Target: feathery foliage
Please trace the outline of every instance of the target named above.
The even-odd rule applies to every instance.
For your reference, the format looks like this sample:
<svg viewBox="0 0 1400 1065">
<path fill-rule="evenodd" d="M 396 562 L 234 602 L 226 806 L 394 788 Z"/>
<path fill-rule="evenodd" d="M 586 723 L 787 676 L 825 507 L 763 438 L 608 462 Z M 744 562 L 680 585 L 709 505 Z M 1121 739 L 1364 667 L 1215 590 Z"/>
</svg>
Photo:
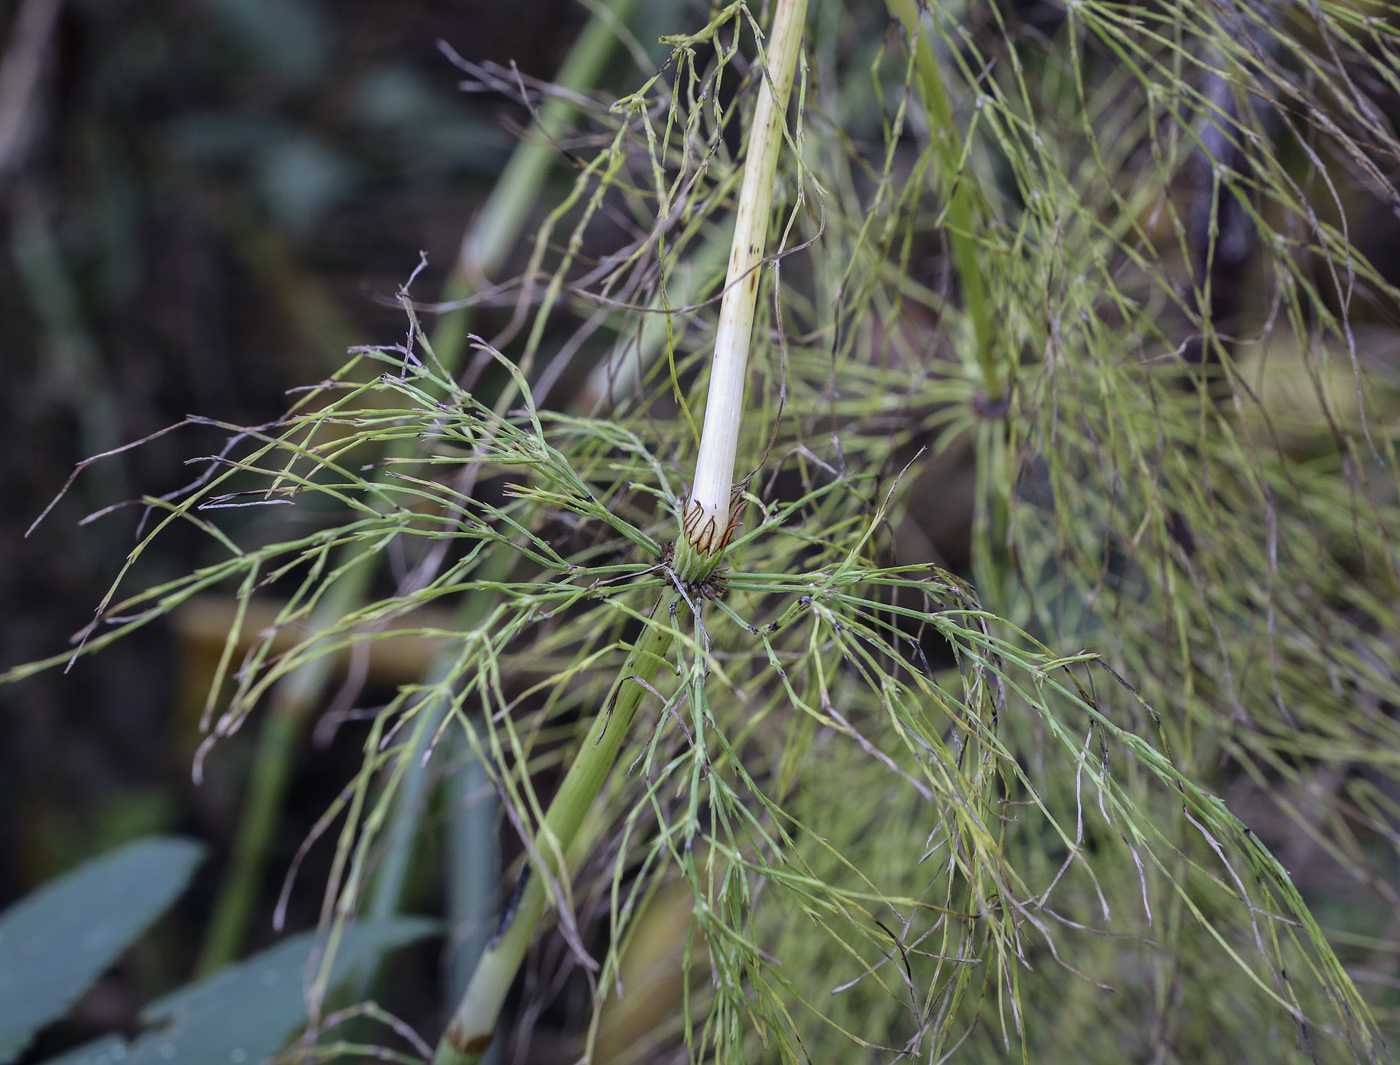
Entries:
<svg viewBox="0 0 1400 1065">
<path fill-rule="evenodd" d="M 815 2 L 777 171 L 739 447 L 741 526 L 717 582 L 687 583 L 670 566 L 698 437 L 724 243 L 760 77 L 761 11 L 728 3 L 632 96 L 587 111 L 574 184 L 547 213 L 517 286 L 475 298 L 511 299 L 515 318 L 456 375 L 441 367 L 413 309 L 407 343 L 364 352 L 272 426 L 238 430 L 189 491 L 160 501 L 134 554 L 155 549 L 169 524 L 196 523 L 222 552 L 197 573 L 105 603 L 88 652 L 215 586 L 278 599 L 278 621 L 235 663 L 236 630 L 209 702 L 210 741 L 237 730 L 275 682 L 307 662 L 406 632 L 450 640 L 445 667 L 376 713 L 362 771 L 327 817 L 344 814 L 325 916 L 331 928 L 350 920 L 368 887 L 398 785 L 414 760 L 460 730 L 502 799 L 568 950 L 537 955 L 536 965 L 582 969 L 600 1006 L 613 988 L 631 925 L 661 884 L 684 881 L 695 900 L 684 964 L 697 970 L 668 1048 L 699 1061 L 863 1060 L 1036 1058 L 1074 1034 L 1086 1060 L 1235 1061 L 1376 1058 L 1396 1004 L 1357 992 L 1368 959 L 1335 950 L 1276 854 L 1319 852 L 1368 889 L 1344 944 L 1384 944 L 1400 832 L 1397 691 L 1395 371 L 1365 350 L 1358 318 L 1392 312 L 1397 291 L 1363 255 L 1352 228 L 1364 196 L 1395 204 L 1398 27 L 1392 12 L 1363 3 L 1126 5 L 1074 0 L 1046 27 L 1019 22 L 1005 6 L 891 5 L 892 13 Z M 974 474 L 971 579 L 899 557 L 927 468 L 962 465 Z M 623 699 L 636 714 L 599 799 L 568 812 L 579 836 L 545 853 L 555 821 L 542 780 L 585 753 Z M 350 542 L 396 563 L 401 587 L 276 652 L 276 630 L 296 630 L 345 577 L 333 559 Z M 466 603 L 462 628 L 428 632 L 398 620 L 433 600 Z M 547 404 L 586 357 L 598 363 L 581 405 Z M 234 537 L 220 519 L 228 507 L 261 507 Z M 1217 795 L 1273 828 L 1268 847 Z"/>
</svg>

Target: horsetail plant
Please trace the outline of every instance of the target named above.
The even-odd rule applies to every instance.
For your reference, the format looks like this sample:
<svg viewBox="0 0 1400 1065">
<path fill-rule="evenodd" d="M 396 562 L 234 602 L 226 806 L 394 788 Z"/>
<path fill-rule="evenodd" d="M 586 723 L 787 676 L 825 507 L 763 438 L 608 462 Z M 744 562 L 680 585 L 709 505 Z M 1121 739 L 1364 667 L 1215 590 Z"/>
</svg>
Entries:
<svg viewBox="0 0 1400 1065">
<path fill-rule="evenodd" d="M 278 424 L 246 432 L 188 496 L 160 501 L 139 553 L 172 522 L 196 522 L 227 552 L 195 573 L 114 603 L 92 649 L 212 586 L 281 596 L 276 629 L 315 617 L 344 544 L 373 545 L 442 564 L 276 652 L 271 631 L 254 635 L 221 719 L 226 733 L 304 664 L 395 633 L 441 639 L 437 669 L 371 715 L 363 766 L 324 821 L 342 815 L 323 928 L 332 949 L 370 891 L 396 795 L 448 735 L 469 748 L 523 850 L 500 923 L 435 1052 L 438 1065 L 475 1061 L 495 1035 L 522 1040 L 560 987 L 593 1009 L 576 1049 L 591 1056 L 641 911 L 679 896 L 688 926 L 658 1056 L 721 1062 L 1050 1059 L 1073 1045 L 1086 1061 L 1191 1061 L 1376 1059 L 1386 1012 L 1383 932 L 1363 924 L 1333 940 L 1371 951 L 1345 964 L 1289 873 L 1316 850 L 1382 900 L 1394 900 L 1397 647 L 1395 376 L 1359 352 L 1349 302 L 1395 300 L 1395 289 L 1324 209 L 1332 166 L 1388 196 L 1398 140 L 1371 96 L 1393 88 L 1400 33 L 1358 5 L 1069 4 L 1057 29 L 1016 24 L 1004 8 L 892 3 L 884 10 L 773 0 L 766 38 L 745 3 L 722 4 L 641 90 L 587 116 L 594 152 L 541 229 L 506 341 L 471 343 L 509 388 L 506 401 L 473 392 L 417 329 L 414 361 L 391 347 L 356 353 L 383 372 L 359 386 L 329 380 Z M 571 380 L 578 353 L 622 352 L 645 336 L 667 340 L 594 414 L 544 408 L 541 381 Z M 209 513 L 254 493 L 302 507 L 295 535 L 234 538 Z M 973 512 L 968 583 L 938 565 L 919 510 Z M 1317 411 L 1268 401 L 1265 355 L 1290 345 Z M 1263 300 L 1227 308 L 1224 254 L 1254 245 Z M 716 324 L 708 317 L 711 278 L 679 283 L 733 221 Z M 414 611 L 439 599 L 469 604 L 451 629 L 426 629 Z M 699 440 L 685 398 L 708 384 Z M 524 987 L 516 1025 L 499 1023 L 513 986 Z M 737 456 L 763 471 L 734 488 Z"/>
</svg>

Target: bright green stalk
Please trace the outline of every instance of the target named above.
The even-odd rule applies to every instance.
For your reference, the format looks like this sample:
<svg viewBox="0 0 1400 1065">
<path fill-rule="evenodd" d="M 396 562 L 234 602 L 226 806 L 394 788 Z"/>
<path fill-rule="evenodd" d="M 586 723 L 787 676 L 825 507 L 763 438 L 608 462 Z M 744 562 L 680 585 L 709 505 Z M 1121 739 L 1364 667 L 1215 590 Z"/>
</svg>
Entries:
<svg viewBox="0 0 1400 1065">
<path fill-rule="evenodd" d="M 461 890 L 448 890 L 449 927 L 473 930 L 456 941 L 449 952 L 447 979 L 451 1001 L 461 997 L 486 944 L 486 931 L 496 903 L 499 860 L 496 830 L 497 802 L 488 777 L 468 745 L 454 731 L 450 759 L 459 764 L 450 781 L 450 813 L 448 820 L 448 885 L 461 884 Z M 404 776 L 394 795 L 395 810 L 385 834 L 382 859 L 371 883 L 365 915 L 370 920 L 386 919 L 399 912 L 414 845 L 431 780 L 423 755 L 449 709 L 450 700 L 439 697 L 425 715 L 425 725 L 415 732 Z M 583 395 L 583 407 L 620 401 L 666 346 L 669 326 L 659 299 L 652 302 L 658 313 L 647 314 L 635 343 L 627 344 L 616 363 L 600 362 L 591 373 Z M 689 304 L 701 280 L 721 265 L 729 247 L 732 228 L 724 226 L 702 245 L 693 258 L 679 265 L 669 295 L 674 304 Z M 464 601 L 456 624 L 461 631 L 480 624 L 493 593 L 473 592 Z M 445 650 L 430 668 L 426 683 L 436 687 L 456 652 Z M 495 569 L 507 571 L 515 559 L 504 551 L 490 557 L 508 563 Z M 361 999 L 370 993 L 367 979 L 352 997 Z M 504 579 L 505 571 L 482 579 Z"/>
<path fill-rule="evenodd" d="M 292 762 L 312 708 L 320 701 L 334 664 L 329 656 L 315 656 L 285 678 L 274 692 L 271 710 L 259 734 L 246 805 L 197 969 L 202 975 L 224 966 L 239 954 L 264 876 L 270 845 L 281 813 Z M 499 269 L 517 240 L 557 154 L 552 142 L 562 134 L 575 105 L 565 97 L 552 97 L 539 112 L 545 137 L 528 140 L 517 148 L 485 205 L 464 237 L 456 269 L 445 284 L 444 302 L 468 297 L 478 280 Z M 592 87 L 617 40 L 615 24 L 629 15 L 637 0 L 611 0 L 606 7 L 607 16 L 592 16 L 559 73 L 559 87 L 576 92 Z M 363 554 L 363 544 L 350 544 L 338 565 L 349 566 L 309 619 L 312 631 L 328 630 L 363 600 L 376 569 L 376 557 Z M 432 347 L 440 363 L 450 371 L 458 364 L 471 323 L 467 309 L 444 315 L 433 332 Z M 391 456 L 404 457 L 417 446 L 414 440 L 391 451 Z"/>
<path fill-rule="evenodd" d="M 674 632 L 667 620 L 678 594 L 670 590 L 664 594 L 632 650 L 601 712 L 596 716 L 534 839 L 535 856 L 544 868 L 525 867 L 525 884 L 513 914 L 505 915 L 505 924 L 483 953 L 467 989 L 437 1047 L 434 1065 L 475 1065 L 491 1044 L 502 1003 L 522 962 L 545 906 L 550 881 L 566 872 L 562 860 L 616 760 L 642 698 L 670 650 Z"/>
<path fill-rule="evenodd" d="M 962 136 L 954 116 L 930 35 L 920 27 L 920 6 L 917 0 L 886 0 L 889 11 L 898 18 L 915 50 L 915 70 L 928 119 L 930 134 L 939 158 L 947 201 L 947 230 L 966 310 L 972 322 L 976 358 L 989 404 L 998 404 L 1004 399 L 1004 387 L 996 364 L 992 316 L 983 281 L 984 266 L 975 236 L 976 222 L 971 174 L 959 172 Z"/>
<path fill-rule="evenodd" d="M 761 263 L 765 253 L 778 155 L 784 139 L 787 100 L 794 82 L 806 11 L 806 0 L 779 0 L 767 46 L 765 76 L 761 82 L 744 163 L 745 168 L 736 215 L 725 291 L 721 304 L 704 422 L 693 486 L 676 551 L 675 570 L 683 582 L 702 582 L 714 571 L 731 534 L 733 480 Z"/>
</svg>

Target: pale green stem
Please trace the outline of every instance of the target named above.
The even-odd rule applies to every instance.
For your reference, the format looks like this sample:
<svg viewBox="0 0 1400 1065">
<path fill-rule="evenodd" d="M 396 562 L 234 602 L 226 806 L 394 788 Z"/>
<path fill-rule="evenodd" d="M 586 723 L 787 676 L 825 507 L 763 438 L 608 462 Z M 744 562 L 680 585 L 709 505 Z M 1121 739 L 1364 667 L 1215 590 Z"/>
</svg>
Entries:
<svg viewBox="0 0 1400 1065">
<path fill-rule="evenodd" d="M 765 254 L 776 167 L 785 132 L 787 102 L 795 77 L 806 11 L 806 0 L 778 0 L 766 50 L 766 62 L 748 141 L 724 295 L 721 304 L 705 414 L 693 487 L 684 517 L 684 534 L 678 542 L 674 567 L 683 581 L 700 581 L 712 574 L 731 533 L 731 497 L 761 264 Z"/>
<path fill-rule="evenodd" d="M 962 137 L 945 86 L 942 73 L 928 30 L 920 26 L 920 6 L 917 0 L 886 0 L 890 13 L 899 19 L 915 49 L 915 70 L 929 123 L 930 135 L 939 159 L 942 180 L 948 200 L 946 211 L 947 230 L 965 307 L 972 324 L 976 359 L 988 401 L 996 405 L 1004 398 L 1004 388 L 995 359 L 993 318 L 982 278 L 987 266 L 975 236 L 976 218 L 974 189 L 970 172 L 959 173 Z"/>
<path fill-rule="evenodd" d="M 434 1065 L 475 1065 L 490 1046 L 502 1005 L 534 934 L 549 895 L 550 884 L 564 869 L 563 858 L 615 763 L 641 701 L 671 647 L 674 632 L 668 619 L 678 594 L 669 590 L 662 598 L 638 638 L 607 701 L 595 718 L 533 840 L 534 857 L 544 867 L 526 866 L 525 883 L 514 908 L 481 957 L 465 993 L 436 1049 Z"/>
<path fill-rule="evenodd" d="M 446 906 L 451 938 L 446 967 L 447 1002 L 456 1001 L 464 994 L 473 972 L 486 949 L 498 903 L 501 860 L 498 827 L 499 800 L 490 777 L 461 730 L 454 730 L 448 747 L 456 769 L 450 778 L 447 854 L 449 870 Z"/>
</svg>

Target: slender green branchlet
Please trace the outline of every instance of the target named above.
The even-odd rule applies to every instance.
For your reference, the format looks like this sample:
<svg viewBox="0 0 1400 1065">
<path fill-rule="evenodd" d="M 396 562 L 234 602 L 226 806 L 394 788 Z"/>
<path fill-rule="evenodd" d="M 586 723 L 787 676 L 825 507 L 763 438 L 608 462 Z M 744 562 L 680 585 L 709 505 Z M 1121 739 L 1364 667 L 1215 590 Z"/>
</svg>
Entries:
<svg viewBox="0 0 1400 1065">
<path fill-rule="evenodd" d="M 266 868 L 275 822 L 281 811 L 293 759 L 306 721 L 334 672 L 335 658 L 328 654 L 311 657 L 278 686 L 270 715 L 259 739 L 248 804 L 198 966 L 200 973 L 212 973 L 238 956 Z M 443 302 L 459 301 L 483 286 L 503 264 L 524 228 L 557 155 L 555 145 L 577 105 L 566 95 L 549 99 L 539 111 L 540 135 L 522 143 L 513 154 L 485 206 L 463 236 L 458 262 L 442 294 Z M 573 93 L 593 88 L 617 41 L 616 23 L 628 19 L 637 0 L 611 0 L 588 22 L 555 81 L 559 87 Z M 309 622 L 313 630 L 329 630 L 363 601 L 380 561 L 359 542 L 351 542 L 344 550 L 345 571 Z M 471 326 L 468 307 L 442 316 L 433 332 L 431 349 L 444 367 L 457 367 Z M 420 442 L 414 439 L 398 441 L 389 452 L 396 461 L 414 453 Z"/>
<path fill-rule="evenodd" d="M 806 10 L 806 0 L 779 0 L 766 50 L 766 62 L 748 142 L 724 294 L 720 310 L 706 408 L 693 486 L 683 519 L 683 534 L 676 548 L 675 567 L 680 579 L 690 582 L 705 580 L 714 570 L 735 526 L 733 481 L 760 270 L 765 251 L 777 160 L 784 138 L 787 101 L 794 81 Z"/>
</svg>

